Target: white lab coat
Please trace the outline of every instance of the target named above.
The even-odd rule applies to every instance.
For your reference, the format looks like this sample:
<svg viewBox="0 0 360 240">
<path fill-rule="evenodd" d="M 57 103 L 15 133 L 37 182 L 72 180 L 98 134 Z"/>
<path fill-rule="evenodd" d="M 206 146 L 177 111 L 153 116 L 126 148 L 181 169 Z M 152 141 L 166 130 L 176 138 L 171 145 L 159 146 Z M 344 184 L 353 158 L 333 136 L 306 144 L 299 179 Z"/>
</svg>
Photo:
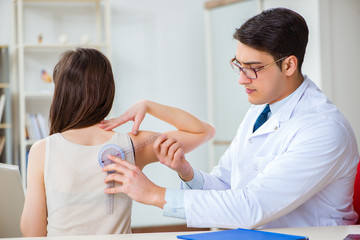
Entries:
<svg viewBox="0 0 360 240">
<path fill-rule="evenodd" d="M 351 126 L 338 110 L 306 75 L 304 81 L 285 104 L 276 112 L 254 134 L 252 130 L 254 123 L 264 106 L 251 106 L 239 128 L 236 136 L 218 164 L 209 175 L 201 172 L 204 179 L 204 185 L 203 190 L 195 190 L 185 191 L 185 212 L 188 226 L 193 227 L 257 228 L 284 227 L 325 226 L 335 225 L 354 224 L 357 218 L 352 206 L 353 183 L 359 158 L 357 143 Z"/>
</svg>

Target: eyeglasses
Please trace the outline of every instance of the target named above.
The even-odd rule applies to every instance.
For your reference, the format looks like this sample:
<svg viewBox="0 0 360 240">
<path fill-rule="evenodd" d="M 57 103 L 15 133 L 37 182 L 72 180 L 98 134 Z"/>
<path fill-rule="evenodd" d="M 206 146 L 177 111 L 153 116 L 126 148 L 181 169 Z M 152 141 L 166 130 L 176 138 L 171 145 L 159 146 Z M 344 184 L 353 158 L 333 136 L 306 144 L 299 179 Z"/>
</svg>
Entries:
<svg viewBox="0 0 360 240">
<path fill-rule="evenodd" d="M 254 68 L 248 67 L 250 68 L 245 67 L 241 67 L 239 63 L 235 57 L 231 59 L 230 63 L 232 68 L 233 68 L 236 73 L 240 74 L 241 72 L 242 71 L 245 76 L 250 79 L 257 79 L 257 72 L 258 72 L 286 58 L 288 56 L 281 58 L 271 63 L 265 65 L 258 68 Z"/>
</svg>

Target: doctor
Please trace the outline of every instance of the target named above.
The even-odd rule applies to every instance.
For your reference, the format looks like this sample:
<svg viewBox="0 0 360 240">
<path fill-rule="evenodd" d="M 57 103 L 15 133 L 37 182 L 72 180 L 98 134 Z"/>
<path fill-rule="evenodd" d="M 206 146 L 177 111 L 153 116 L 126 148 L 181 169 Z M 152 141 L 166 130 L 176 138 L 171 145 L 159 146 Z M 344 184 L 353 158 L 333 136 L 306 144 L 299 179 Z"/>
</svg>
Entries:
<svg viewBox="0 0 360 240">
<path fill-rule="evenodd" d="M 354 224 L 358 217 L 352 206 L 353 185 L 359 157 L 355 136 L 349 123 L 336 107 L 301 70 L 308 38 L 308 27 L 302 16 L 288 9 L 278 8 L 264 11 L 245 22 L 234 34 L 237 44 L 235 56 L 230 62 L 233 69 L 239 73 L 239 84 L 243 86 L 252 105 L 239 127 L 237 133 L 230 146 L 210 174 L 193 168 L 183 156 L 180 142 L 163 136 L 159 137 L 154 144 L 154 149 L 161 162 L 176 171 L 182 180 L 182 190 L 166 189 L 153 184 L 139 169 L 123 160 L 113 157 L 116 163 L 105 168 L 104 171 L 115 170 L 117 174 L 108 175 L 106 181 L 114 180 L 122 183 L 122 187 L 104 190 L 109 193 L 124 192 L 136 201 L 146 204 L 154 205 L 164 209 L 164 215 L 185 218 L 189 227 L 257 228 L 323 226 Z M 134 130 L 137 130 L 141 120 L 136 118 L 145 113 L 129 111 L 118 118 L 104 122 L 103 127 L 110 129 L 130 120 L 135 121 Z"/>
</svg>

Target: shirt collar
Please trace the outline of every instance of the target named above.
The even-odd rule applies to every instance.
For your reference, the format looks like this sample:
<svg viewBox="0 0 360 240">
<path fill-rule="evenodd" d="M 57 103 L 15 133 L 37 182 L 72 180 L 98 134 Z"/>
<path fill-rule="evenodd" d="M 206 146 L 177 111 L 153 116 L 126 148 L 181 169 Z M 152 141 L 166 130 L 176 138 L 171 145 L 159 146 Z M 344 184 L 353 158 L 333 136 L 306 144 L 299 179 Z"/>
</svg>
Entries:
<svg viewBox="0 0 360 240">
<path fill-rule="evenodd" d="M 276 112 L 284 105 L 288 102 L 291 97 L 296 91 L 296 90 L 294 91 L 289 95 L 283 99 L 279 101 L 269 105 L 271 111 L 268 116 L 269 119 L 275 112 Z"/>
<path fill-rule="evenodd" d="M 295 105 L 296 105 L 311 81 L 306 75 L 302 75 L 304 76 L 304 80 L 298 88 L 288 96 L 282 100 L 271 105 L 270 106 L 271 112 L 273 116 L 276 111 L 280 112 L 279 113 L 279 119 L 280 121 L 284 121 L 289 119 L 294 109 Z M 283 109 L 282 106 L 283 106 L 286 105 L 285 109 L 287 109 L 284 111 L 280 110 L 280 108 Z M 272 106 L 276 104 L 274 112 Z"/>
</svg>

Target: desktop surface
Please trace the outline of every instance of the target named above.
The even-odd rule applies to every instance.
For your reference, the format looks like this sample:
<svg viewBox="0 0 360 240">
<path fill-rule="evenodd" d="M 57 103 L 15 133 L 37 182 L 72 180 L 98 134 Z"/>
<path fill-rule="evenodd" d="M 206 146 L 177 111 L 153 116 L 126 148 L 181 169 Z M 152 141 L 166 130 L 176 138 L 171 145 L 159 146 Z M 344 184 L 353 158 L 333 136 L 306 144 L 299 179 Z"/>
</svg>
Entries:
<svg viewBox="0 0 360 240">
<path fill-rule="evenodd" d="M 265 231 L 288 234 L 307 236 L 311 240 L 342 240 L 349 234 L 360 234 L 360 225 L 351 225 L 349 226 L 320 227 L 293 228 L 287 228 L 267 229 L 263 230 Z M 165 233 L 142 233 L 130 234 L 110 235 L 72 236 L 52 237 L 48 237 L 30 238 L 33 240 L 85 240 L 93 240 L 97 239 L 108 240 L 160 240 L 176 240 L 178 235 L 201 233 L 199 232 L 169 232 Z M 16 240 L 25 239 L 27 238 L 10 238 L 7 240 Z"/>
</svg>

